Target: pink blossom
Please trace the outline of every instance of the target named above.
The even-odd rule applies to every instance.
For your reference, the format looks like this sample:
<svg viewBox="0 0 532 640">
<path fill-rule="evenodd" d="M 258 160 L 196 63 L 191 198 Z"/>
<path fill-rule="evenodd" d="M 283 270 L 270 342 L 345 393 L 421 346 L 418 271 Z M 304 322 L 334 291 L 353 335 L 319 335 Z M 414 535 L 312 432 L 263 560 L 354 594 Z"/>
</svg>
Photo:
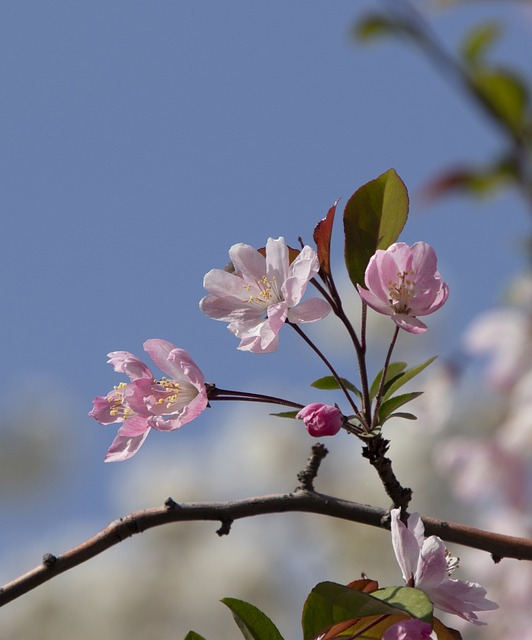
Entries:
<svg viewBox="0 0 532 640">
<path fill-rule="evenodd" d="M 419 619 L 410 619 L 408 620 L 404 620 L 393 625 L 387 629 L 382 637 L 382 640 L 429 640 L 432 636 L 432 630 L 431 625 Z"/>
<path fill-rule="evenodd" d="M 392 544 L 406 584 L 424 591 L 435 607 L 458 616 L 477 625 L 483 624 L 474 612 L 498 609 L 497 604 L 485 598 L 486 590 L 477 583 L 450 579 L 450 575 L 458 565 L 458 560 L 448 554 L 443 542 L 439 537 L 434 536 L 424 539 L 424 526 L 418 513 L 410 514 L 406 527 L 400 519 L 400 509 L 393 509 L 391 513 Z"/>
<path fill-rule="evenodd" d="M 104 425 L 117 422 L 122 423 L 117 435 L 106 455 L 105 461 L 119 461 L 128 459 L 138 451 L 152 428 L 163 431 L 171 431 L 179 428 L 199 415 L 207 405 L 208 401 L 203 374 L 187 352 L 162 339 L 150 339 L 144 343 L 144 348 L 156 365 L 169 376 L 156 379 L 146 365 L 133 354 L 123 351 L 110 352 L 108 362 L 114 367 L 115 371 L 126 374 L 130 379 L 129 383 L 123 382 L 116 386 L 107 395 L 94 398 L 92 411 L 88 414 Z"/>
<path fill-rule="evenodd" d="M 502 391 L 509 390 L 516 382 L 529 365 L 532 357 L 532 351 L 530 343 L 531 323 L 529 314 L 521 309 L 497 309 L 482 313 L 474 319 L 465 332 L 463 338 L 463 346 L 469 354 L 490 356 L 486 372 L 488 381 L 493 387 Z"/>
<path fill-rule="evenodd" d="M 368 263 L 365 274 L 365 288 L 357 285 L 360 296 L 375 311 L 390 316 L 397 326 L 411 333 L 423 333 L 428 327 L 416 317 L 431 314 L 442 306 L 447 299 L 449 293 L 447 284 L 443 282 L 437 268 L 437 259 L 434 250 L 425 242 L 418 242 L 410 247 L 404 243 L 394 243 L 386 250 L 377 250 Z"/>
<path fill-rule="evenodd" d="M 304 420 L 305 425 L 309 434 L 315 437 L 330 436 L 337 435 L 343 424 L 343 416 L 337 407 L 318 403 L 311 403 L 299 411 L 296 417 Z"/>
<path fill-rule="evenodd" d="M 324 299 L 316 298 L 301 302 L 308 283 L 319 271 L 319 261 L 316 253 L 310 246 L 305 246 L 290 264 L 289 251 L 284 238 L 270 239 L 267 243 L 265 256 L 251 246 L 242 243 L 233 245 L 229 252 L 235 273 L 220 269 L 214 269 L 207 273 L 204 279 L 204 286 L 210 294 L 201 300 L 200 307 L 205 314 L 217 320 L 229 322 L 228 329 L 241 339 L 238 349 L 258 353 L 274 352 L 278 346 L 278 333 L 285 322 L 300 323 L 312 322 L 322 319 L 330 312 L 330 306 Z"/>
</svg>

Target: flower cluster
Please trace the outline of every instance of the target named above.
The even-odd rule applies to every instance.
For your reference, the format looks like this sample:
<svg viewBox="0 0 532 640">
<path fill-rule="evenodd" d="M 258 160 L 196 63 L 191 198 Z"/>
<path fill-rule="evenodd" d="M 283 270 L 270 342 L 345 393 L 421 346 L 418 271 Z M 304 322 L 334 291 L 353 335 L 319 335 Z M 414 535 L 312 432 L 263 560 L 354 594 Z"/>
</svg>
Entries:
<svg viewBox="0 0 532 640">
<path fill-rule="evenodd" d="M 442 540 L 436 536 L 424 537 L 424 526 L 418 513 L 410 514 L 406 526 L 400 519 L 401 509 L 392 509 L 391 514 L 391 527 L 393 548 L 407 586 L 415 587 L 424 591 L 435 607 L 478 625 L 486 624 L 479 620 L 475 612 L 498 609 L 498 605 L 486 598 L 486 590 L 477 583 L 451 579 L 450 575 L 458 567 L 458 560 L 449 555 Z"/>
<path fill-rule="evenodd" d="M 96 419 L 100 424 L 122 423 L 117 436 L 108 451 L 105 460 L 110 461 L 126 460 L 135 454 L 144 442 L 152 428 L 162 431 L 173 431 L 194 419 L 206 408 L 208 401 L 203 373 L 185 350 L 181 349 L 162 339 L 152 339 L 144 342 L 144 348 L 158 368 L 169 376 L 156 379 L 148 367 L 137 356 L 125 351 L 110 352 L 108 363 L 112 365 L 115 371 L 126 375 L 131 379 L 129 383 L 122 382 L 113 388 L 107 395 L 94 398 L 92 410 L 89 415 Z"/>
<path fill-rule="evenodd" d="M 267 353 L 275 351 L 278 346 L 278 334 L 285 322 L 298 323 L 314 322 L 323 318 L 330 312 L 330 305 L 320 297 L 301 302 L 308 283 L 319 272 L 319 262 L 316 252 L 306 245 L 291 262 L 288 248 L 283 237 L 276 239 L 269 238 L 265 250 L 265 255 L 248 245 L 240 243 L 232 246 L 229 253 L 234 272 L 221 269 L 213 269 L 207 273 L 204 279 L 204 287 L 211 294 L 201 299 L 200 308 L 208 316 L 217 320 L 229 322 L 228 328 L 240 341 L 239 349 L 256 353 Z"/>
<path fill-rule="evenodd" d="M 394 243 L 386 250 L 378 250 L 368 263 L 365 275 L 365 288 L 358 286 L 358 290 L 362 300 L 377 312 L 390 316 L 397 326 L 411 333 L 423 333 L 428 327 L 416 317 L 428 315 L 440 308 L 448 298 L 449 292 L 447 284 L 443 282 L 437 268 L 437 259 L 434 250 L 425 242 L 418 242 L 410 247 L 404 243 Z"/>
</svg>

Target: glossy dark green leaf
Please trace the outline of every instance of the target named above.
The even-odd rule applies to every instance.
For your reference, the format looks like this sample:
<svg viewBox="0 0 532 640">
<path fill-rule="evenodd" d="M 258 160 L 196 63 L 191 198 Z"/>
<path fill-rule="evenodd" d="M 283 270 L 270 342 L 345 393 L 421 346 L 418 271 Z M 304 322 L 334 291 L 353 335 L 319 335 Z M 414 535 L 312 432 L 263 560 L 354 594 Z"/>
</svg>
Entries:
<svg viewBox="0 0 532 640">
<path fill-rule="evenodd" d="M 320 221 L 315 227 L 313 237 L 317 247 L 317 251 L 320 267 L 325 273 L 329 275 L 331 274 L 330 263 L 330 246 L 333 226 L 335 213 L 338 199 L 329 210 L 325 218 Z"/>
<path fill-rule="evenodd" d="M 397 376 L 391 383 L 384 395 L 384 400 L 386 400 L 392 396 L 397 390 L 420 373 L 426 368 L 435 360 L 437 356 L 433 356 L 423 363 L 407 370 Z"/>
<path fill-rule="evenodd" d="M 308 596 L 303 609 L 302 623 L 304 640 L 309 640 L 322 630 L 334 624 L 365 617 L 401 613 L 398 609 L 372 597 L 372 595 L 332 582 L 322 582 L 317 585 Z"/>
<path fill-rule="evenodd" d="M 283 418 L 295 419 L 297 414 L 300 410 L 296 410 L 292 411 L 288 411 L 276 413 L 270 413 L 270 415 L 278 417 Z"/>
<path fill-rule="evenodd" d="M 433 605 L 425 593 L 419 589 L 408 587 L 388 587 L 376 591 L 371 594 L 375 597 L 382 600 L 388 604 L 409 614 L 413 617 L 418 618 L 432 625 Z"/>
<path fill-rule="evenodd" d="M 202 636 L 193 631 L 189 631 L 185 637 L 184 640 L 204 640 L 206 639 Z"/>
<path fill-rule="evenodd" d="M 394 170 L 390 169 L 376 179 L 369 182 L 356 191 L 347 202 L 344 213 L 345 253 L 345 261 L 350 278 L 354 285 L 363 284 L 365 271 L 370 258 L 374 255 L 377 249 L 386 249 L 397 240 L 405 224 L 408 213 L 408 194 L 405 185 Z"/>
<path fill-rule="evenodd" d="M 379 424 L 383 424 L 390 415 L 398 408 L 423 394 L 423 392 L 411 392 L 409 393 L 403 394 L 391 397 L 382 403 L 379 409 L 378 416 L 379 414 Z"/>
<path fill-rule="evenodd" d="M 283 640 L 283 639 L 277 628 L 269 618 L 261 611 L 256 607 L 244 601 L 232 598 L 225 598 L 220 601 L 227 606 L 232 612 L 235 620 L 245 640 Z"/>
<path fill-rule="evenodd" d="M 482 62 L 485 54 L 491 45 L 494 44 L 499 37 L 501 32 L 501 28 L 499 23 L 494 21 L 490 21 L 476 26 L 467 33 L 461 47 L 461 53 L 463 58 L 467 65 L 472 66 L 476 66 Z"/>
<path fill-rule="evenodd" d="M 405 370 L 407 366 L 407 362 L 393 362 L 389 363 L 385 379 L 383 390 L 386 391 L 386 384 L 394 379 Z M 383 369 L 381 369 L 375 378 L 370 388 L 370 400 L 372 400 L 376 397 L 381 381 L 382 377 Z"/>
</svg>

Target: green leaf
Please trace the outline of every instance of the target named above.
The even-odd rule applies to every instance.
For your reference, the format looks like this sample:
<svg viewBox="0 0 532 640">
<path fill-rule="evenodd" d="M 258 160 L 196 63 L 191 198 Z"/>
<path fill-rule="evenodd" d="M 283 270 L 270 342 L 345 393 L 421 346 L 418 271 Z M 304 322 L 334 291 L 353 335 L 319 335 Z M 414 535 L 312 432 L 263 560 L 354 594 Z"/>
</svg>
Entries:
<svg viewBox="0 0 532 640">
<path fill-rule="evenodd" d="M 384 391 L 386 390 L 386 384 L 390 382 L 393 378 L 394 379 L 405 370 L 407 366 L 407 362 L 393 362 L 389 363 L 385 380 Z M 376 397 L 380 384 L 382 377 L 383 369 L 381 369 L 375 378 L 370 388 L 370 400 L 372 400 Z"/>
<path fill-rule="evenodd" d="M 402 613 L 397 609 L 366 593 L 332 582 L 321 582 L 313 589 L 306 600 L 303 610 L 302 623 L 304 640 L 309 640 L 322 630 L 334 624 L 369 616 L 392 615 Z"/>
<path fill-rule="evenodd" d="M 392 397 L 382 403 L 378 411 L 379 423 L 382 425 L 391 415 L 396 409 L 403 405 L 420 396 L 424 392 L 412 392 L 403 394 Z"/>
<path fill-rule="evenodd" d="M 515 73 L 501 69 L 483 69 L 475 72 L 472 76 L 472 82 L 477 91 L 490 106 L 499 119 L 513 131 L 521 134 L 525 124 L 525 119 L 528 102 L 528 93 L 525 84 Z"/>
<path fill-rule="evenodd" d="M 204 640 L 206 639 L 202 636 L 193 631 L 189 631 L 185 637 L 184 640 Z"/>
<path fill-rule="evenodd" d="M 433 356 L 423 363 L 405 371 L 397 376 L 391 383 L 383 397 L 385 401 L 392 396 L 397 390 L 421 372 L 435 360 L 437 356 Z"/>
<path fill-rule="evenodd" d="M 469 66 L 475 66 L 482 62 L 482 58 L 492 44 L 499 38 L 501 32 L 500 23 L 493 21 L 488 21 L 475 27 L 467 33 L 461 47 L 461 53 L 464 60 Z"/>
<path fill-rule="evenodd" d="M 432 625 L 433 620 L 432 616 L 433 612 L 433 605 L 425 593 L 419 589 L 408 587 L 390 587 L 377 590 L 372 593 L 372 596 L 379 599 L 396 608 L 404 611 L 413 617 L 418 618 Z"/>
<path fill-rule="evenodd" d="M 337 379 L 333 376 L 326 376 L 321 378 L 320 378 L 311 383 L 311 386 L 323 390 L 335 390 L 342 389 Z M 340 378 L 346 389 L 351 391 L 361 398 L 361 391 L 352 383 L 348 380 L 342 377 Z"/>
<path fill-rule="evenodd" d="M 320 221 L 316 226 L 314 230 L 313 237 L 316 244 L 320 267 L 327 275 L 331 275 L 330 262 L 330 246 L 335 213 L 338 199 L 329 210 L 325 218 Z"/>
<path fill-rule="evenodd" d="M 295 411 L 290 411 L 275 413 L 270 413 L 269 415 L 277 417 L 284 418 L 295 419 L 299 411 L 297 410 L 293 410 Z"/>
<path fill-rule="evenodd" d="M 366 42 L 373 40 L 379 37 L 387 36 L 408 35 L 416 35 L 412 28 L 408 23 L 401 20 L 388 17 L 378 13 L 371 13 L 357 23 L 353 29 L 353 35 L 361 41 Z"/>
<path fill-rule="evenodd" d="M 395 417 L 410 420 L 417 420 L 417 416 L 413 414 L 406 412 L 395 412 L 387 416 L 386 420 L 388 420 Z"/>
<path fill-rule="evenodd" d="M 364 283 L 364 275 L 368 262 L 378 249 L 386 249 L 397 240 L 405 224 L 408 213 L 408 194 L 405 185 L 394 170 L 390 169 L 374 180 L 370 181 L 355 192 L 347 202 L 344 213 L 345 249 L 345 259 L 348 272 L 351 280 L 355 286 Z"/>
<path fill-rule="evenodd" d="M 227 606 L 232 612 L 235 620 L 245 640 L 284 640 L 276 627 L 268 617 L 256 607 L 244 601 L 232 598 L 225 598 L 220 601 Z"/>
</svg>

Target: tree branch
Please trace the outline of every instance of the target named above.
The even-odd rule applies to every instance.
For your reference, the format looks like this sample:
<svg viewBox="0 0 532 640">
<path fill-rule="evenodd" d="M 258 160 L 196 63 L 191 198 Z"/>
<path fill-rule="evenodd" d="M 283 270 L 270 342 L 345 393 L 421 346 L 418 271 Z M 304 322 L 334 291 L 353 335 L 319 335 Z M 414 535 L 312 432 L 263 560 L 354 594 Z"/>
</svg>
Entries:
<svg viewBox="0 0 532 640">
<path fill-rule="evenodd" d="M 62 573 L 92 558 L 126 539 L 151 528 L 175 522 L 207 520 L 222 522 L 222 527 L 217 531 L 221 535 L 227 534 L 231 523 L 239 519 L 259 515 L 289 512 L 304 512 L 320 514 L 382 528 L 389 528 L 388 511 L 380 508 L 348 501 L 311 491 L 297 490 L 291 493 L 270 495 L 233 501 L 208 503 L 186 503 L 178 504 L 168 497 L 164 506 L 138 511 L 117 520 L 85 542 L 58 556 L 47 553 L 39 566 L 7 584 L 0 591 L 0 606 L 4 605 Z M 495 562 L 505 557 L 532 561 L 532 540 L 497 534 L 458 524 L 423 516 L 426 535 L 438 535 L 444 540 L 490 552 Z"/>
</svg>

